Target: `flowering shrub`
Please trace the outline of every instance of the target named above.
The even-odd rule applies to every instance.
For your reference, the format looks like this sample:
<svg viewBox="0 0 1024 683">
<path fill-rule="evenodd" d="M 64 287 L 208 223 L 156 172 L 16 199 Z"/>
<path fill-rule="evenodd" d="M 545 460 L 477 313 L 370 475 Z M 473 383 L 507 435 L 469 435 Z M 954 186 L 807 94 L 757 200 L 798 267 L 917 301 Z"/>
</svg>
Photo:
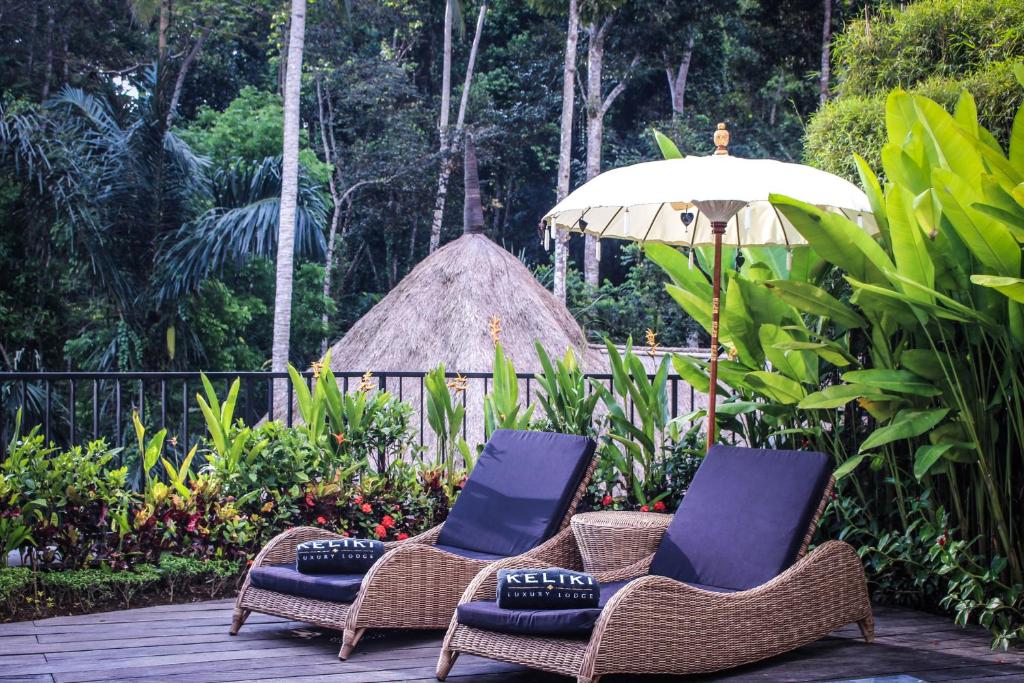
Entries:
<svg viewBox="0 0 1024 683">
<path fill-rule="evenodd" d="M 33 430 L 23 438 L 13 440 L 7 457 L 0 466 L 0 492 L 10 508 L 3 516 L 28 528 L 30 532 L 17 546 L 32 545 L 38 549 L 38 560 L 43 563 L 71 567 L 83 566 L 110 554 L 118 542 L 113 526 L 114 520 L 125 519 L 131 503 L 126 468 L 112 466 L 114 454 L 103 441 L 96 441 L 64 451 L 46 445 L 38 430 Z"/>
</svg>

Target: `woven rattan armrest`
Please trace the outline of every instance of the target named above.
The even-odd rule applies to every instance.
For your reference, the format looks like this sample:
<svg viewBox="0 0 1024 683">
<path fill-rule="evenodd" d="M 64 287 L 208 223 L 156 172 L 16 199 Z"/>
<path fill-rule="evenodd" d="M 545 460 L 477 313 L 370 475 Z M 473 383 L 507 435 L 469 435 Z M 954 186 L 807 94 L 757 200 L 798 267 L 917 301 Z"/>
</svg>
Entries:
<svg viewBox="0 0 1024 683">
<path fill-rule="evenodd" d="M 615 672 L 648 673 L 691 673 L 719 670 L 779 654 L 819 638 L 848 623 L 859 622 L 869 638 L 871 614 L 863 568 L 856 551 L 847 543 L 832 541 L 819 546 L 780 575 L 753 589 L 731 594 L 706 591 L 666 577 L 650 575 L 636 579 L 616 593 L 606 605 L 593 631 L 584 667 L 597 675 Z M 651 624 L 657 624 L 658 638 L 651 638 Z"/>
<path fill-rule="evenodd" d="M 296 546 L 304 542 L 314 540 L 331 540 L 344 538 L 340 535 L 320 528 L 303 526 L 291 528 L 277 535 L 267 543 L 253 561 L 252 568 L 266 565 L 294 563 L 296 559 Z"/>
<path fill-rule="evenodd" d="M 565 528 L 547 541 L 526 553 L 494 562 L 479 572 L 468 585 L 458 604 L 472 601 L 496 597 L 497 575 L 499 569 L 533 569 L 561 568 L 582 571 L 582 560 L 571 529 Z"/>
</svg>

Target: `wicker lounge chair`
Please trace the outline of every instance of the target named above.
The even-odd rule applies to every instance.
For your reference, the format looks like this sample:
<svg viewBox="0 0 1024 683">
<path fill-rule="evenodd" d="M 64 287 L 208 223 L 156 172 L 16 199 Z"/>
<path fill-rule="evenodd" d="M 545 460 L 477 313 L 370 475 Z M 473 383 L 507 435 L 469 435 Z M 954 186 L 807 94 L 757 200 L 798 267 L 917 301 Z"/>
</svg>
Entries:
<svg viewBox="0 0 1024 683">
<path fill-rule="evenodd" d="M 495 603 L 496 577 L 499 567 L 543 568 L 529 559 L 513 558 L 493 564 L 479 574 L 467 588 L 445 638 L 437 669 L 438 680 L 444 680 L 458 655 L 463 652 L 575 677 L 579 683 L 594 683 L 607 674 L 695 674 L 726 669 L 780 654 L 815 640 L 848 623 L 857 622 L 866 641 L 873 640 L 873 621 L 862 563 L 850 545 L 830 540 L 805 554 L 832 488 L 828 457 L 817 453 L 714 447 L 703 463 L 655 554 L 628 567 L 600 573 L 601 606 L 593 610 L 500 610 Z M 565 568 L 584 569 L 578 560 Z M 562 550 L 563 557 L 574 556 L 572 549 Z"/>
<path fill-rule="evenodd" d="M 569 522 L 587 486 L 595 465 L 593 440 L 584 437 L 548 433 L 499 430 L 493 434 L 445 522 L 415 537 L 386 544 L 386 552 L 365 575 L 303 575 L 295 570 L 296 545 L 307 540 L 341 538 L 336 534 L 312 527 L 295 527 L 273 538 L 257 555 L 239 593 L 230 634 L 235 635 L 252 611 L 270 614 L 345 631 L 339 657 L 346 660 L 367 628 L 445 629 L 466 586 L 488 563 L 528 553 L 548 563 L 566 561 L 555 551 L 565 545 Z"/>
</svg>

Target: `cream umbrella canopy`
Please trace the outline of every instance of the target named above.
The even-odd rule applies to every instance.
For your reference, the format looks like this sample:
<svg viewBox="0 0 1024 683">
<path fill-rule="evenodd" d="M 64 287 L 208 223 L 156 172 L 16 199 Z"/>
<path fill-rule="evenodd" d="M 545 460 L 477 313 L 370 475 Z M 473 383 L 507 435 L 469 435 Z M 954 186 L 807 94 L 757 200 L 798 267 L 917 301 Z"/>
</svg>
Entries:
<svg viewBox="0 0 1024 683">
<path fill-rule="evenodd" d="M 769 201 L 770 194 L 785 195 L 853 219 L 870 234 L 878 233 L 867 195 L 849 181 L 809 166 L 766 159 L 745 159 L 728 156 L 729 132 L 720 123 L 714 137 L 716 149 L 712 156 L 697 156 L 642 163 L 607 171 L 576 189 L 543 217 L 550 230 L 558 229 L 609 238 L 695 247 L 713 246 L 711 349 L 708 424 L 708 447 L 714 442 L 718 356 L 719 304 L 721 285 L 721 253 L 723 244 L 739 248 L 757 246 L 801 247 L 808 245 L 799 232 Z"/>
</svg>

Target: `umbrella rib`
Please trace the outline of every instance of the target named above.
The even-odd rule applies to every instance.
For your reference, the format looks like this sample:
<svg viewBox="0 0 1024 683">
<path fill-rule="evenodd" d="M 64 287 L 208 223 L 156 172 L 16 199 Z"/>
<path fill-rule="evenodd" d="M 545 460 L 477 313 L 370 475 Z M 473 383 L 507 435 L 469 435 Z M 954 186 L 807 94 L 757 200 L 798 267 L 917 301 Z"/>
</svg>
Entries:
<svg viewBox="0 0 1024 683">
<path fill-rule="evenodd" d="M 696 211 L 694 218 L 692 223 L 693 227 L 691 231 L 691 238 L 689 247 L 691 250 L 694 249 L 694 245 L 696 234 L 697 227 L 701 211 L 699 207 L 695 205 Z"/>
<path fill-rule="evenodd" d="M 592 207 L 586 207 L 582 212 L 576 220 L 569 229 L 569 233 L 570 232 L 575 229 L 584 218 L 587 213 L 589 212 Z"/>
<path fill-rule="evenodd" d="M 603 238 L 604 234 L 618 215 L 622 212 L 623 208 L 624 207 L 620 206 L 605 225 L 601 232 L 597 235 L 597 239 Z"/>
<path fill-rule="evenodd" d="M 791 249 L 792 247 L 788 239 L 784 225 L 781 215 L 775 205 L 771 204 L 773 210 L 779 222 L 779 226 L 785 241 L 787 249 Z"/>
<path fill-rule="evenodd" d="M 653 225 L 665 204 L 663 201 L 659 206 L 655 213 L 643 238 L 641 241 L 646 242 L 649 235 L 653 227 Z"/>
</svg>

